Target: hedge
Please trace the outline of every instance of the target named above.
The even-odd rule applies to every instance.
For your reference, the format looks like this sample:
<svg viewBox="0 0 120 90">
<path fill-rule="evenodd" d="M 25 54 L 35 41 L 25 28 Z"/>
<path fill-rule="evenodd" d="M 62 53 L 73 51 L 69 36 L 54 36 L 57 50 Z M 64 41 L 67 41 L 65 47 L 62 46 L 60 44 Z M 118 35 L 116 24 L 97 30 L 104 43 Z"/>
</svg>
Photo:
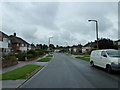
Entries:
<svg viewBox="0 0 120 90">
<path fill-rule="evenodd" d="M 16 60 L 16 57 L 14 56 L 6 56 L 2 59 L 3 61 L 8 60 Z"/>
</svg>

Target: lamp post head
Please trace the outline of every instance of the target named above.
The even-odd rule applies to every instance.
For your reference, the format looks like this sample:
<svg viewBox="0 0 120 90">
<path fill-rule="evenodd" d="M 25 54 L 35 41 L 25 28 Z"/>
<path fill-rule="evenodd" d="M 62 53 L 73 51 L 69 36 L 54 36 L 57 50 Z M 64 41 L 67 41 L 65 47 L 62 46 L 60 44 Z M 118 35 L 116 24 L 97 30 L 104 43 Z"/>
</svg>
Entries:
<svg viewBox="0 0 120 90">
<path fill-rule="evenodd" d="M 93 20 L 88 20 L 88 22 L 91 22 Z"/>
<path fill-rule="evenodd" d="M 53 38 L 53 36 L 48 37 L 51 38 Z"/>
<path fill-rule="evenodd" d="M 88 22 L 95 21 L 93 22 L 97 22 L 97 20 L 88 20 Z"/>
</svg>

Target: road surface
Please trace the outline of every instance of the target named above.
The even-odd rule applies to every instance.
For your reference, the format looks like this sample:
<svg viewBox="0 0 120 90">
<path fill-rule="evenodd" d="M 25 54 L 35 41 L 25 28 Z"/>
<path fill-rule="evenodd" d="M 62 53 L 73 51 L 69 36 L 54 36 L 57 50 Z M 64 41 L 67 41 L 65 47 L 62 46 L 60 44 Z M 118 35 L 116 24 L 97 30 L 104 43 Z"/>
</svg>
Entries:
<svg viewBox="0 0 120 90">
<path fill-rule="evenodd" d="M 96 67 L 90 67 L 89 62 L 84 61 L 82 60 L 76 59 L 72 57 L 64 55 L 65 54 L 55 53 L 54 56 L 53 60 L 43 69 L 40 71 L 20 87 L 21 88 L 118 88 L 120 84 L 119 83 L 120 80 L 119 75 L 120 75 L 119 73 L 109 74 L 103 69 Z"/>
</svg>

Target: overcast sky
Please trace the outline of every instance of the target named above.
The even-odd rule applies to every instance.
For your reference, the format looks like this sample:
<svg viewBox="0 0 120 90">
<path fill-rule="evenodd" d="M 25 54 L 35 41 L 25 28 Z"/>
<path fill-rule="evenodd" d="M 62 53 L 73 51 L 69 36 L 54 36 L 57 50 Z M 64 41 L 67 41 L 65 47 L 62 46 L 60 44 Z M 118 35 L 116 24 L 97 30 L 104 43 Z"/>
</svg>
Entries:
<svg viewBox="0 0 120 90">
<path fill-rule="evenodd" d="M 98 20 L 99 24 L 99 38 L 109 38 L 113 40 L 117 40 L 118 38 L 118 3 L 116 2 L 67 2 L 33 2 L 35 3 L 27 2 L 4 2 L 2 5 L 2 27 L 3 25 L 2 31 L 9 35 L 13 34 L 15 31 L 17 34 L 17 36 L 22 38 L 28 42 L 31 43 L 35 43 L 48 44 L 48 38 L 53 35 L 53 39 L 51 39 L 51 43 L 55 44 L 56 45 L 63 45 L 67 44 L 64 42 L 68 42 L 68 45 L 80 44 L 80 42 L 83 46 L 85 44 L 89 41 L 94 41 L 96 38 L 95 26 L 95 22 L 89 22 L 86 20 L 90 19 L 94 19 Z"/>
</svg>

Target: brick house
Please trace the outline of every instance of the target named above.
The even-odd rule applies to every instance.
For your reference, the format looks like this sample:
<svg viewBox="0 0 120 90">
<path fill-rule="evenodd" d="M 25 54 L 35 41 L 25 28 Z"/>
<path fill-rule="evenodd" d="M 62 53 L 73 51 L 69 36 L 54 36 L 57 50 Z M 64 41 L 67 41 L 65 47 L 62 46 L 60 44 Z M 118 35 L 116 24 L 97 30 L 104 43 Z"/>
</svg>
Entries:
<svg viewBox="0 0 120 90">
<path fill-rule="evenodd" d="M 72 46 L 71 50 L 75 53 L 82 53 L 82 45 L 80 44 L 78 45 L 76 45 Z"/>
<path fill-rule="evenodd" d="M 83 46 L 82 49 L 82 53 L 85 53 L 91 51 L 91 50 L 96 48 L 97 46 L 98 45 L 94 42 L 89 42 Z"/>
<path fill-rule="evenodd" d="M 11 41 L 10 47 L 11 46 L 12 47 L 11 51 L 15 53 L 20 52 L 27 52 L 30 47 L 30 44 L 21 38 L 16 36 L 16 33 L 13 34 L 15 35 L 10 35 L 9 37 Z"/>
</svg>

